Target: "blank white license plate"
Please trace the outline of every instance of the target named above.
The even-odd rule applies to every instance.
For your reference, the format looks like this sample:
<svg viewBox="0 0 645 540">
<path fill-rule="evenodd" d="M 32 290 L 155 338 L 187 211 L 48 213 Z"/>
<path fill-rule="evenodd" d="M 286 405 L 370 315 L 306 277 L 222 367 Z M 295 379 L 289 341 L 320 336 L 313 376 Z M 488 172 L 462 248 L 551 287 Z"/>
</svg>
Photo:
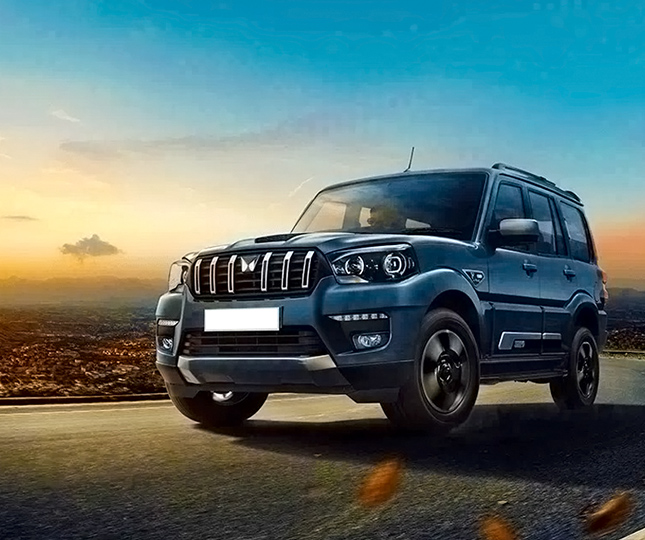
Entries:
<svg viewBox="0 0 645 540">
<path fill-rule="evenodd" d="M 221 332 L 232 331 L 276 331 L 280 330 L 280 307 L 272 307 L 270 308 L 251 308 L 229 309 L 213 309 L 204 311 L 204 330 Z"/>
</svg>

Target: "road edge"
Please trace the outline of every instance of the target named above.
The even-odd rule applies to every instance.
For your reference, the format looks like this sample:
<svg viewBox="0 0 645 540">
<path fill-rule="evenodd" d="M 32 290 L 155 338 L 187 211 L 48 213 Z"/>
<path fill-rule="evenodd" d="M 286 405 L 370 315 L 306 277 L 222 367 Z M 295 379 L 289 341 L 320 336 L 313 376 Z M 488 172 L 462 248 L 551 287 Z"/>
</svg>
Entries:
<svg viewBox="0 0 645 540">
<path fill-rule="evenodd" d="M 645 528 L 637 531 L 631 534 L 620 539 L 618 540 L 645 540 Z"/>
<path fill-rule="evenodd" d="M 83 396 L 36 396 L 14 397 L 6 397 L 0 398 L 0 406 L 33 405 L 58 404 L 81 403 L 117 402 L 138 401 L 166 400 L 170 398 L 167 393 L 148 393 L 144 394 L 99 395 Z"/>
<path fill-rule="evenodd" d="M 128 394 L 93 395 L 87 396 L 38 396 L 0 397 L 0 406 L 34 405 L 84 403 L 118 402 L 139 401 L 166 400 L 170 398 L 166 392 L 158 393 Z M 645 351 L 615 351 L 611 350 L 601 352 L 601 358 L 605 356 L 605 360 L 626 359 L 640 361 L 645 361 Z M 289 394 L 277 393 L 276 395 L 280 395 L 284 397 L 296 397 L 301 394 Z"/>
</svg>

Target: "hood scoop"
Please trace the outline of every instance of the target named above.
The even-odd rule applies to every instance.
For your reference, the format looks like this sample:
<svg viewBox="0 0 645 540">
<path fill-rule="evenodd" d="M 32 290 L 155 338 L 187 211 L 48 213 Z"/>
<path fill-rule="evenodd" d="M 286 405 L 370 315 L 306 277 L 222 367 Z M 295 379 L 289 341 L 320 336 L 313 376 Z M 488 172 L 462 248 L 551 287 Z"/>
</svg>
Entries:
<svg viewBox="0 0 645 540">
<path fill-rule="evenodd" d="M 303 233 L 288 233 L 284 234 L 279 234 L 255 238 L 255 243 L 266 243 L 271 242 L 286 241 L 291 239 L 302 234 Z"/>
</svg>

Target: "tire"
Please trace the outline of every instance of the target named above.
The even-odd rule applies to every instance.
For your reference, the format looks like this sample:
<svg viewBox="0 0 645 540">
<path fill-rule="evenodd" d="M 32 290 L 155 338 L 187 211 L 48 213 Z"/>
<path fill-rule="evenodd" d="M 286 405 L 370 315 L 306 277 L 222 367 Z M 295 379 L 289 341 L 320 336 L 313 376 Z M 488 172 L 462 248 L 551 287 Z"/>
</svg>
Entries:
<svg viewBox="0 0 645 540">
<path fill-rule="evenodd" d="M 172 402 L 178 411 L 188 418 L 205 426 L 212 427 L 229 427 L 238 426 L 258 412 L 268 398 L 268 393 L 239 393 L 215 394 L 211 392 L 201 392 L 192 398 L 187 398 L 173 395 L 169 393 Z"/>
<path fill-rule="evenodd" d="M 550 391 L 556 405 L 563 410 L 581 409 L 593 405 L 598 391 L 600 376 L 600 370 L 597 345 L 594 337 L 590 330 L 585 327 L 579 327 L 576 332 L 572 341 L 567 364 L 567 376 L 550 383 Z"/>
<path fill-rule="evenodd" d="M 440 433 L 446 433 L 462 423 L 468 418 L 477 399 L 480 375 L 478 346 L 474 336 L 467 323 L 456 312 L 443 308 L 433 310 L 427 314 L 422 323 L 418 341 L 413 374 L 401 389 L 396 402 L 380 404 L 384 413 L 395 426 L 407 431 L 426 431 Z"/>
</svg>

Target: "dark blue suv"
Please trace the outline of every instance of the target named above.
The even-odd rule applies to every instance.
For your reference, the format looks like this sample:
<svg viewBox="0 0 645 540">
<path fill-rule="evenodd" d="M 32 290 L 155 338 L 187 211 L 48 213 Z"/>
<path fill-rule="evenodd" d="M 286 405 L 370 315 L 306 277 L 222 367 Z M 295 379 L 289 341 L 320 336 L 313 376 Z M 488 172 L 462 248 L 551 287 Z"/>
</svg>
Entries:
<svg viewBox="0 0 645 540">
<path fill-rule="evenodd" d="M 159 299 L 156 314 L 156 361 L 174 405 L 188 418 L 212 426 L 238 424 L 257 412 L 271 392 L 324 393 L 346 394 L 357 402 L 379 402 L 390 421 L 403 428 L 445 431 L 465 421 L 474 406 L 480 385 L 506 381 L 548 382 L 554 401 L 567 410 L 592 405 L 599 385 L 599 353 L 606 339 L 606 276 L 598 266 L 593 239 L 578 196 L 537 175 L 499 163 L 489 168 L 415 171 L 353 181 L 323 189 L 306 208 L 290 233 L 244 240 L 186 255 L 171 266 L 168 292 Z"/>
</svg>

